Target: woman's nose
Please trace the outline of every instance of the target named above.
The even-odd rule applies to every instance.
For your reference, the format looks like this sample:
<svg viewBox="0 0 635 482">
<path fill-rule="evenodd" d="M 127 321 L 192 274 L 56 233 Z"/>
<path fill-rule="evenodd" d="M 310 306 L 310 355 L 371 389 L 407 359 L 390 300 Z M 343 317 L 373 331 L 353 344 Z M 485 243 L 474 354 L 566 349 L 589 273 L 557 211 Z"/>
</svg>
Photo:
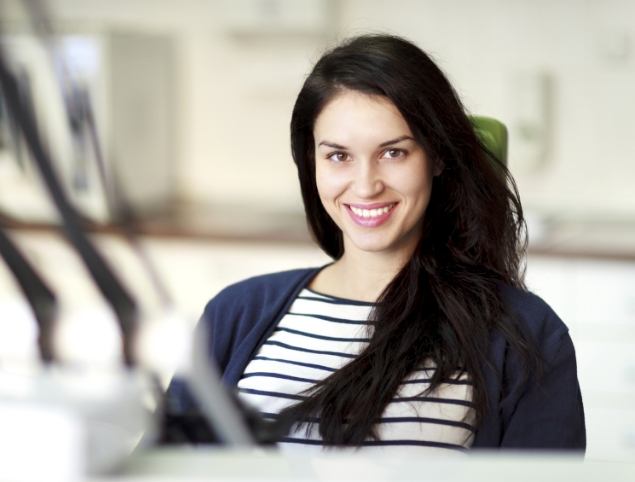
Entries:
<svg viewBox="0 0 635 482">
<path fill-rule="evenodd" d="M 371 198 L 381 193 L 384 189 L 384 185 L 377 165 L 371 161 L 365 161 L 358 164 L 358 168 L 355 173 L 355 179 L 353 180 L 354 194 L 361 198 Z"/>
</svg>

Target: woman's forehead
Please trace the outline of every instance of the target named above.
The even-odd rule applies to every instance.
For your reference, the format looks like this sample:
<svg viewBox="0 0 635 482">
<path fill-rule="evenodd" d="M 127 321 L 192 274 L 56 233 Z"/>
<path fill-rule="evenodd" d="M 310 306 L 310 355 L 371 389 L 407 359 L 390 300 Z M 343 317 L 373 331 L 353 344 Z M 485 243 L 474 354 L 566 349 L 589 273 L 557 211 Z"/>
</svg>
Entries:
<svg viewBox="0 0 635 482">
<path fill-rule="evenodd" d="M 339 92 L 325 105 L 319 114 L 314 125 L 314 137 L 316 145 L 324 141 L 342 145 L 362 143 L 375 143 L 379 144 L 387 140 L 407 136 L 412 137 L 412 133 L 407 123 L 393 102 L 386 97 L 377 95 L 368 94 L 352 90 L 344 90 Z"/>
</svg>

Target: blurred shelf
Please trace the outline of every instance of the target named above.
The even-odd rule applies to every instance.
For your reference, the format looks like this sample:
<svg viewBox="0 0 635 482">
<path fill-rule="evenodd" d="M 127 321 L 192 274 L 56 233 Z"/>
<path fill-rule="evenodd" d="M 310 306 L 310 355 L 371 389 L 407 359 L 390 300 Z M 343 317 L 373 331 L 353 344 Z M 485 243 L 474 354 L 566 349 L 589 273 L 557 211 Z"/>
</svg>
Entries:
<svg viewBox="0 0 635 482">
<path fill-rule="evenodd" d="M 229 207 L 217 208 L 176 206 L 169 209 L 142 215 L 130 228 L 136 235 L 159 238 L 196 239 L 215 241 L 244 242 L 256 242 L 276 244 L 293 244 L 308 245 L 312 243 L 305 221 L 304 214 L 238 207 Z M 23 231 L 52 231 L 58 229 L 58 225 L 51 222 L 33 222 L 6 218 L 0 215 L 0 226 Z M 125 233 L 123 226 L 117 223 L 104 224 L 87 221 L 85 225 L 87 230 L 92 233 L 121 235 Z"/>
<path fill-rule="evenodd" d="M 534 241 L 531 234 L 531 226 L 529 231 L 530 235 L 529 254 L 541 255 L 565 257 L 611 259 L 621 261 L 635 261 L 635 220 L 578 220 L 554 219 L 546 223 L 541 229 L 540 237 Z"/>
<path fill-rule="evenodd" d="M 144 215 L 131 229 L 138 235 L 161 238 L 196 239 L 212 241 L 307 245 L 312 243 L 303 212 L 286 210 L 262 209 L 233 206 L 211 208 L 204 206 L 177 205 L 169 210 Z M 569 258 L 587 258 L 623 261 L 635 261 L 635 221 L 597 220 L 588 221 L 552 219 L 534 231 L 541 234 L 532 238 L 533 226 L 529 227 L 530 241 L 528 250 L 530 255 Z M 0 225 L 13 229 L 23 230 L 48 231 L 56 229 L 55 223 L 10 220 L 0 216 Z M 87 223 L 87 229 L 92 233 L 123 234 L 123 229 L 117 224 L 107 224 Z"/>
</svg>

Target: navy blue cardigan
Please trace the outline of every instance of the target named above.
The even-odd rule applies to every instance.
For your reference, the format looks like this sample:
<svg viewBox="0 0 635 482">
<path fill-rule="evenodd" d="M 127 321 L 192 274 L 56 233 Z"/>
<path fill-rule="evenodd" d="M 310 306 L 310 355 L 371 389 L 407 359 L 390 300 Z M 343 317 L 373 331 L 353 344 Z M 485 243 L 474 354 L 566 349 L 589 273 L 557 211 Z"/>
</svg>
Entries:
<svg viewBox="0 0 635 482">
<path fill-rule="evenodd" d="M 539 384 L 523 382 L 521 361 L 499 332 L 492 333 L 486 360 L 483 365 L 489 409 L 478 428 L 473 445 L 474 448 L 485 448 L 586 449 L 586 439 L 584 414 L 577 374 L 574 348 L 566 326 L 543 300 L 533 294 L 507 286 L 501 286 L 501 294 L 509 313 L 517 315 L 521 329 L 537 343 L 545 362 L 545 372 Z M 207 304 L 201 322 L 205 323 L 209 331 L 209 356 L 219 366 L 225 385 L 235 387 L 247 365 L 283 315 L 301 289 L 305 287 L 321 268 L 309 268 L 264 275 L 248 279 L 229 286 L 223 290 Z"/>
</svg>

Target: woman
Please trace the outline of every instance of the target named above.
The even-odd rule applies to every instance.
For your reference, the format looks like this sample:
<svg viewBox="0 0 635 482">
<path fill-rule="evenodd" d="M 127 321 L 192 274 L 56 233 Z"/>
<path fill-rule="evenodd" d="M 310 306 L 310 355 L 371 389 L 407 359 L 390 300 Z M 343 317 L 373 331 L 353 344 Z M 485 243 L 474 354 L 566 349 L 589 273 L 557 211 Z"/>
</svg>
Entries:
<svg viewBox="0 0 635 482">
<path fill-rule="evenodd" d="M 353 38 L 321 57 L 298 94 L 291 121 L 291 147 L 298 172 L 309 226 L 319 246 L 335 260 L 325 267 L 299 270 L 256 277 L 228 287 L 207 305 L 203 319 L 210 331 L 210 350 L 227 384 L 238 387 L 241 397 L 269 417 L 287 416 L 298 422 L 282 442 L 287 446 L 413 446 L 446 450 L 474 447 L 549 448 L 585 449 L 585 426 L 573 347 L 565 326 L 544 302 L 524 289 L 521 266 L 524 248 L 522 206 L 508 170 L 492 158 L 479 142 L 453 88 L 432 60 L 413 44 L 397 37 L 378 35 Z"/>
</svg>

